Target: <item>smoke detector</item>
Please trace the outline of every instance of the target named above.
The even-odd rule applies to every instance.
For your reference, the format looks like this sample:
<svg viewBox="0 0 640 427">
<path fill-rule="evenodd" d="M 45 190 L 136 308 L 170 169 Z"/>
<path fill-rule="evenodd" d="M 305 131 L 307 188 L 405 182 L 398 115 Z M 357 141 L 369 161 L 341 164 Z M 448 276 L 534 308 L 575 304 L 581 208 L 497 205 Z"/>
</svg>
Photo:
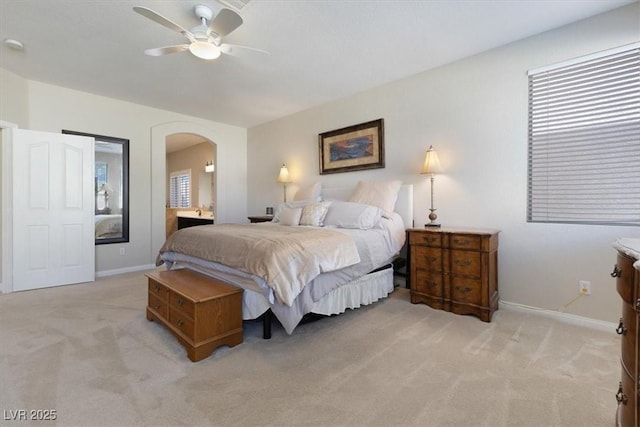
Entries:
<svg viewBox="0 0 640 427">
<path fill-rule="evenodd" d="M 4 41 L 5 45 L 12 49 L 13 50 L 19 51 L 23 51 L 24 49 L 24 45 L 20 41 L 13 39 L 5 39 Z"/>
</svg>

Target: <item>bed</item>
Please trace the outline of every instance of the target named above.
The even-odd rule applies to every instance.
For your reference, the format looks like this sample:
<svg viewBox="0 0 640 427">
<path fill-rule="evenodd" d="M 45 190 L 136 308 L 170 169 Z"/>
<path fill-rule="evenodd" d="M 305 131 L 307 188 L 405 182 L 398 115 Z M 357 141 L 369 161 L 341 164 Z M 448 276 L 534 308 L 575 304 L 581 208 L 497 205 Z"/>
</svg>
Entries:
<svg viewBox="0 0 640 427">
<path fill-rule="evenodd" d="M 104 238 L 118 236 L 122 235 L 122 215 L 113 214 L 99 214 L 95 216 L 95 238 Z"/>
<path fill-rule="evenodd" d="M 363 200 L 353 200 L 358 188 L 345 188 L 323 189 L 321 193 L 308 195 L 309 199 L 295 201 L 278 206 L 273 222 L 249 224 L 228 224 L 206 225 L 180 230 L 169 237 L 158 254 L 156 265 L 165 264 L 167 268 L 188 268 L 243 288 L 243 320 L 263 318 L 265 327 L 264 332 L 265 338 L 270 337 L 270 318 L 275 316 L 289 335 L 307 315 L 333 315 L 378 301 L 393 291 L 393 263 L 405 241 L 405 229 L 413 224 L 413 186 L 398 183 L 393 205 L 387 210 L 367 203 L 367 192 Z M 256 246 L 262 255 L 247 255 Z M 312 261 L 306 259 L 308 252 L 318 257 Z M 303 238 L 308 240 L 288 242 L 289 237 L 294 239 Z M 318 205 L 325 208 L 324 215 L 318 212 Z M 233 254 L 233 250 L 246 255 L 238 256 Z M 287 272 L 289 260 L 293 265 Z M 318 217 L 306 215 L 310 211 Z M 288 216 L 294 211 L 293 221 Z"/>
</svg>

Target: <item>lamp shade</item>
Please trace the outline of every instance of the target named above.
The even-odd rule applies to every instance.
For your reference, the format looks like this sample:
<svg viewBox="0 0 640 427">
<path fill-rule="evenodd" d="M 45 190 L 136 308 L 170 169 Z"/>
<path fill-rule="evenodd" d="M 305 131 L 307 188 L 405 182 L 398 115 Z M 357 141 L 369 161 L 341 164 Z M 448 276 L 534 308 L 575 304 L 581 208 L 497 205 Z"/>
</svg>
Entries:
<svg viewBox="0 0 640 427">
<path fill-rule="evenodd" d="M 426 153 L 424 164 L 421 171 L 421 174 L 434 174 L 441 173 L 442 171 L 439 161 L 437 153 L 433 147 L 434 146 L 430 146 Z"/>
<path fill-rule="evenodd" d="M 288 169 L 285 164 L 283 164 L 280 170 L 277 181 L 280 183 L 289 183 L 292 181 L 291 180 Z"/>
<path fill-rule="evenodd" d="M 108 183 L 104 183 L 100 188 L 100 191 L 107 194 L 112 193 L 113 193 L 114 190 L 113 190 Z"/>
</svg>

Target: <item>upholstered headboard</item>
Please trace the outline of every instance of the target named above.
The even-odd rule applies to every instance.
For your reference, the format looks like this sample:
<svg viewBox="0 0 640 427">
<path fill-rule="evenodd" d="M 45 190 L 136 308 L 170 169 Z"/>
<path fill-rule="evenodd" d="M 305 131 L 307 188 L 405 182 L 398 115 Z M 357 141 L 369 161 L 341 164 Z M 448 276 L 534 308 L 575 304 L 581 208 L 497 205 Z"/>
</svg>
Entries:
<svg viewBox="0 0 640 427">
<path fill-rule="evenodd" d="M 403 184 L 400 188 L 394 211 L 398 213 L 402 217 L 405 228 L 409 228 L 413 227 L 413 184 Z M 326 188 L 322 187 L 322 195 L 323 199 L 343 200 L 345 201 L 349 199 L 355 189 L 354 187 L 344 187 Z"/>
</svg>

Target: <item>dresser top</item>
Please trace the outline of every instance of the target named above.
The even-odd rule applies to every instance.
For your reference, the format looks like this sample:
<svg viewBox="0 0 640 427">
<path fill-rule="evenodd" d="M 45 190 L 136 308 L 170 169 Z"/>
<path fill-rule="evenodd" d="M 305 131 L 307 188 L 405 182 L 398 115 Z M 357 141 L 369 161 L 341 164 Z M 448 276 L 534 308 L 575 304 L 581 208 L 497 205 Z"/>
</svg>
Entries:
<svg viewBox="0 0 640 427">
<path fill-rule="evenodd" d="M 468 234 L 483 234 L 481 235 L 491 234 L 491 235 L 500 233 L 500 230 L 494 229 L 477 228 L 465 227 L 457 227 L 448 226 L 444 227 L 433 227 L 411 228 L 407 231 L 429 232 L 436 233 L 445 233 Z"/>
<path fill-rule="evenodd" d="M 613 247 L 617 250 L 637 260 L 634 263 L 634 268 L 640 271 L 640 238 L 620 238 L 613 243 Z"/>
</svg>

